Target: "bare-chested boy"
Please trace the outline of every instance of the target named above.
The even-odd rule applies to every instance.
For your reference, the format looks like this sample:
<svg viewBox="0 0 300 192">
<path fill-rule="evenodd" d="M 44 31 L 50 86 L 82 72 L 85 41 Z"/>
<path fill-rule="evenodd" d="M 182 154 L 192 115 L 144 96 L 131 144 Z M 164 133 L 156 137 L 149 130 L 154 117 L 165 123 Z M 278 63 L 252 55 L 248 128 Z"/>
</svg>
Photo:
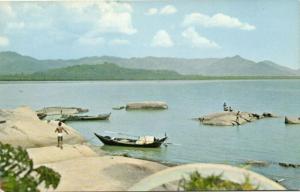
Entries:
<svg viewBox="0 0 300 192">
<path fill-rule="evenodd" d="M 62 123 L 60 122 L 59 121 L 58 126 L 55 131 L 56 132 L 58 133 L 57 138 L 58 140 L 57 147 L 61 147 L 59 148 L 63 149 L 63 131 L 68 134 L 69 134 L 66 130 L 66 129 L 62 127 Z"/>
</svg>

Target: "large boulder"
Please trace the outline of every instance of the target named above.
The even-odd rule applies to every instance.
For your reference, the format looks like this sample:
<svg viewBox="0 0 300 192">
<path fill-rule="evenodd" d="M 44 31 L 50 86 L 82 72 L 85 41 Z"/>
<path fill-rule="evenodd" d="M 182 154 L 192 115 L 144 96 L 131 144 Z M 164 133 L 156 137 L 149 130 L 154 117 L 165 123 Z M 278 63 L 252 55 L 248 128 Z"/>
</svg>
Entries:
<svg viewBox="0 0 300 192">
<path fill-rule="evenodd" d="M 245 112 L 241 112 L 231 111 L 233 112 L 226 111 L 222 111 L 224 112 L 219 112 L 204 116 L 203 116 L 197 119 L 201 120 L 199 121 L 206 125 L 225 126 L 241 125 L 246 123 L 250 122 L 263 118 L 269 117 L 273 117 L 274 115 L 269 113 L 266 115 L 260 115 L 253 113 Z"/>
<path fill-rule="evenodd" d="M 249 179 L 250 185 L 255 186 L 260 190 L 285 190 L 285 188 L 279 184 L 259 174 L 249 170 L 232 166 L 231 165 L 219 164 L 197 163 L 194 164 L 186 164 L 178 166 L 168 168 L 156 173 L 149 176 L 143 179 L 130 188 L 129 187 L 129 191 L 157 191 L 155 190 L 164 191 L 174 191 L 179 189 L 173 187 L 170 189 L 164 187 L 169 185 L 167 184 L 172 184 L 178 186 L 183 178 L 189 179 L 190 175 L 196 171 L 202 175 L 200 176 L 207 177 L 213 175 L 221 175 L 222 179 L 237 183 L 244 183 L 247 178 Z"/>
<path fill-rule="evenodd" d="M 26 148 L 33 147 L 39 147 L 52 145 L 56 144 L 57 140 L 57 135 L 55 132 L 56 127 L 58 126 L 58 122 L 54 121 L 42 121 L 37 117 L 36 112 L 28 107 L 22 107 L 12 110 L 0 110 L 0 119 L 2 119 L 6 122 L 0 124 L 0 140 L 1 142 L 10 144 L 14 146 L 21 146 Z M 64 136 L 64 142 L 71 144 L 81 143 L 86 140 L 75 130 L 67 125 L 63 124 L 63 126 L 70 134 Z"/>
<path fill-rule="evenodd" d="M 145 101 L 141 102 L 137 102 L 127 103 L 126 106 L 126 110 L 131 110 L 146 109 L 159 110 L 163 109 L 167 109 L 168 107 L 168 106 L 165 102 L 159 101 Z"/>
</svg>

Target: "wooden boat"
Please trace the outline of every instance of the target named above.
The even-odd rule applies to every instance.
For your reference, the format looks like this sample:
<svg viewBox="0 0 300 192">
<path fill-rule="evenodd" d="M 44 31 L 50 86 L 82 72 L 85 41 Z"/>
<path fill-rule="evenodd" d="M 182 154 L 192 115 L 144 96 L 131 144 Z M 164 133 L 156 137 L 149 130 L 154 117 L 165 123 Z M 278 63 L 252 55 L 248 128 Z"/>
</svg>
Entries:
<svg viewBox="0 0 300 192">
<path fill-rule="evenodd" d="M 165 138 L 159 139 L 154 137 L 154 139 L 152 143 L 141 143 L 139 139 L 118 138 L 112 138 L 109 136 L 102 136 L 98 134 L 94 133 L 97 138 L 103 143 L 106 145 L 120 146 L 133 147 L 153 148 L 155 148 L 160 147 L 163 142 L 167 139 L 167 136 L 163 137 Z"/>
<path fill-rule="evenodd" d="M 68 114 L 68 115 L 80 113 L 84 113 L 90 111 L 87 109 L 75 107 L 62 107 L 56 106 L 58 107 L 46 107 L 42 109 L 37 110 L 36 112 L 39 113 L 43 113 L 47 115 L 57 115 Z"/>
<path fill-rule="evenodd" d="M 285 117 L 285 124 L 300 124 L 300 118 L 297 118 Z"/>
<path fill-rule="evenodd" d="M 111 113 L 107 114 L 101 114 L 96 116 L 80 115 L 62 115 L 61 118 L 57 119 L 58 120 L 63 122 L 68 121 L 83 121 L 100 120 L 108 120 L 110 117 Z"/>
<path fill-rule="evenodd" d="M 47 115 L 48 114 L 42 113 L 37 113 L 37 115 L 40 120 L 44 119 Z"/>
<path fill-rule="evenodd" d="M 125 108 L 125 106 L 117 106 L 119 107 L 114 107 L 111 109 L 116 110 L 121 110 Z"/>
</svg>

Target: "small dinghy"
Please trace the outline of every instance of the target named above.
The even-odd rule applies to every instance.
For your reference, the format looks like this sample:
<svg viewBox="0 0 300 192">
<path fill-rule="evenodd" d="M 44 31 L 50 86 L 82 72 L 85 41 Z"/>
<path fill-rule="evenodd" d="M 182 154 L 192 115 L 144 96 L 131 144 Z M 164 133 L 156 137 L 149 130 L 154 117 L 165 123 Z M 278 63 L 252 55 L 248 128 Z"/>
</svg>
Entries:
<svg viewBox="0 0 300 192">
<path fill-rule="evenodd" d="M 285 124 L 300 124 L 300 117 L 298 118 L 287 117 L 286 115 L 285 120 Z"/>
<path fill-rule="evenodd" d="M 106 145 L 120 146 L 133 147 L 153 148 L 156 148 L 161 146 L 167 138 L 167 136 L 164 137 L 160 139 L 152 136 L 147 136 L 139 137 L 139 139 L 120 138 L 113 138 L 109 136 L 102 136 L 98 134 L 94 133 L 97 138 L 103 143 Z"/>
</svg>

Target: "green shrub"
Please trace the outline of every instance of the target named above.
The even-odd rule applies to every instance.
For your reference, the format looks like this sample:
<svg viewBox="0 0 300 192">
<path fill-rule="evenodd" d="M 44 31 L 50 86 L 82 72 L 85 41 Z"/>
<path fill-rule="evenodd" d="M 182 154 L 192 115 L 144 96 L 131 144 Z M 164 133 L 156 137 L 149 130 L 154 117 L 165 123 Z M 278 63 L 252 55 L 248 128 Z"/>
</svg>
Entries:
<svg viewBox="0 0 300 192">
<path fill-rule="evenodd" d="M 196 171 L 191 174 L 190 174 L 188 179 L 183 178 L 179 181 L 179 185 L 178 186 L 179 190 L 189 191 L 210 190 L 256 190 L 259 188 L 252 185 L 248 177 L 246 177 L 244 182 L 241 184 L 237 183 L 227 180 L 223 180 L 222 178 L 222 174 L 220 175 L 213 175 L 206 177 L 202 177 L 200 173 Z"/>
<path fill-rule="evenodd" d="M 41 166 L 34 168 L 33 162 L 30 158 L 26 150 L 20 147 L 15 148 L 8 144 L 2 144 L 0 141 L 0 188 L 8 192 L 27 192 L 31 191 L 35 192 L 39 191 L 38 186 L 43 183 L 46 188 L 51 188 L 56 189 L 59 183 L 61 177 L 60 174 L 49 168 L 45 166 Z"/>
</svg>

